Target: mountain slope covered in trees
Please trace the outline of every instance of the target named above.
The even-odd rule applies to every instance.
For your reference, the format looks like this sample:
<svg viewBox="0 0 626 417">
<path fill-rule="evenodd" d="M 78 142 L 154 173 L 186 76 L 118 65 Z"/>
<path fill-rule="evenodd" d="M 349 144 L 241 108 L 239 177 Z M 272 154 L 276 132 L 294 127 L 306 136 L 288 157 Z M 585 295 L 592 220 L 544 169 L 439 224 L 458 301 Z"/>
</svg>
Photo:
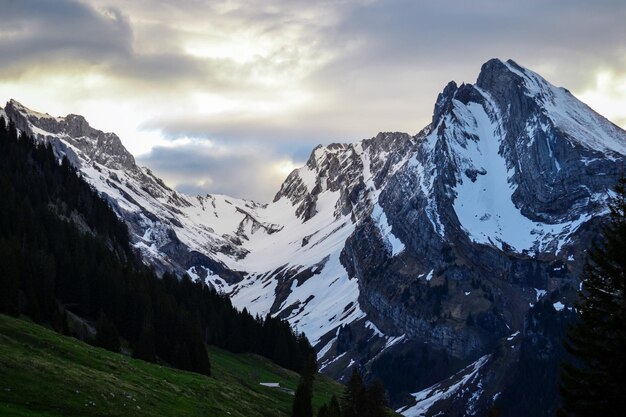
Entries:
<svg viewBox="0 0 626 417">
<path fill-rule="evenodd" d="M 58 160 L 49 144 L 36 144 L 28 135 L 20 134 L 13 123 L 0 119 L 0 259 L 0 311 L 13 315 L 26 314 L 38 323 L 49 323 L 60 332 L 67 331 L 68 314 L 93 321 L 103 316 L 114 329 L 106 334 L 118 334 L 128 343 L 133 356 L 150 361 L 163 361 L 180 368 L 210 375 L 210 365 L 205 347 L 208 343 L 236 352 L 258 353 L 285 367 L 296 370 L 312 350 L 304 335 L 296 335 L 287 323 L 277 318 L 259 318 L 233 308 L 229 299 L 200 282 L 193 283 L 187 276 L 180 280 L 166 273 L 161 279 L 137 261 L 129 243 L 127 229 L 107 204 L 80 176 L 66 158 Z M 79 336 L 89 338 L 95 336 L 88 333 Z"/>
</svg>

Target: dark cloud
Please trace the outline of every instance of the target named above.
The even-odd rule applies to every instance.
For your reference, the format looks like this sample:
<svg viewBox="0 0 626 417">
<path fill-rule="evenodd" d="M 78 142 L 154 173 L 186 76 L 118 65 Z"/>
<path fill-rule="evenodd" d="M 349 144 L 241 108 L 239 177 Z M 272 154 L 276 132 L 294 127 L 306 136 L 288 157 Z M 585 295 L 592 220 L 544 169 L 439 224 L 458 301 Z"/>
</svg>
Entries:
<svg viewBox="0 0 626 417">
<path fill-rule="evenodd" d="M 320 76 L 321 80 L 338 80 L 338 84 L 356 73 L 371 81 L 389 74 L 392 80 L 399 71 L 411 69 L 418 74 L 422 68 L 433 74 L 455 72 L 471 82 L 481 63 L 492 57 L 512 58 L 531 68 L 539 66 L 558 68 L 555 72 L 572 88 L 576 88 L 582 75 L 588 75 L 594 67 L 605 65 L 618 66 L 625 53 L 626 27 L 623 23 L 626 18 L 626 2 L 619 0 L 603 0 L 591 2 L 584 0 L 559 0 L 553 1 L 533 0 L 518 2 L 483 0 L 464 2 L 453 0 L 427 1 L 388 0 L 369 3 L 357 8 L 332 31 L 338 45 L 351 45 L 350 40 L 358 46 L 346 49 Z"/>
<path fill-rule="evenodd" d="M 230 140 L 257 140 L 261 143 L 281 143 L 297 140 L 309 143 L 327 143 L 338 140 L 349 141 L 373 135 L 380 130 L 401 130 L 415 133 L 429 121 L 437 93 L 451 80 L 474 82 L 483 63 L 492 57 L 509 58 L 538 71 L 554 82 L 574 90 L 590 85 L 599 66 L 623 68 L 623 51 L 616 47 L 626 36 L 626 25 L 619 24 L 626 16 L 626 2 L 610 1 L 595 2 L 558 0 L 554 2 L 531 0 L 527 2 L 507 2 L 480 0 L 474 2 L 388 0 L 371 2 L 357 2 L 341 10 L 343 14 L 335 25 L 312 25 L 316 46 L 333 52 L 333 58 L 304 79 L 303 84 L 324 94 L 329 107 L 300 109 L 288 121 L 286 116 L 271 118 L 228 113 L 213 117 L 199 117 L 195 115 L 161 117 L 146 124 L 164 130 L 169 135 L 204 135 Z M 242 1 L 239 7 L 227 12 L 228 16 L 275 30 L 285 21 L 295 20 L 297 5 L 288 6 L 280 2 L 269 2 L 276 7 L 257 7 Z M 240 67 L 237 79 L 246 80 L 246 74 Z M 271 90 L 264 98 L 271 99 Z M 294 63 L 303 58 L 296 55 Z"/>
<path fill-rule="evenodd" d="M 607 48 L 622 42 L 626 30 L 621 23 L 626 15 L 626 3 L 620 0 L 603 0 L 591 2 L 584 0 L 558 0 L 547 2 L 540 0 L 530 0 L 522 2 L 483 0 L 460 2 L 453 0 L 427 1 L 388 0 L 369 3 L 357 9 L 334 29 L 338 36 L 353 36 L 367 41 L 367 50 L 381 62 L 386 58 L 403 56 L 407 59 L 418 62 L 430 56 L 449 57 L 443 61 L 476 55 L 476 50 L 499 48 L 519 48 L 532 51 L 536 48 L 557 47 L 561 49 L 587 50 L 605 49 L 601 43 L 608 42 Z M 457 52 L 458 56 L 450 56 L 450 52 Z"/>
<path fill-rule="evenodd" d="M 2 2 L 0 15 L 0 68 L 6 72 L 10 69 L 45 65 L 51 62 L 64 62 L 71 66 L 71 61 L 97 63 L 130 55 L 132 50 L 132 31 L 128 20 L 118 9 L 110 8 L 101 11 L 75 0 L 22 0 Z"/>
<path fill-rule="evenodd" d="M 108 78 L 117 87 L 100 93 L 107 99 L 132 102 L 146 113 L 136 115 L 143 129 L 157 131 L 168 140 L 194 137 L 192 144 L 175 143 L 169 147 L 157 147 L 139 160 L 187 192 L 220 192 L 268 200 L 277 189 L 276 178 L 268 167 L 280 159 L 303 161 L 317 143 L 345 142 L 373 136 L 379 131 L 417 132 L 429 122 L 436 96 L 449 81 L 474 82 L 483 63 L 493 57 L 512 59 L 544 76 L 550 81 L 578 93 L 594 90 L 598 71 L 609 71 L 619 80 L 626 76 L 626 2 L 622 0 L 529 0 L 521 2 L 494 0 L 459 1 L 455 0 L 230 0 L 224 1 L 184 0 L 177 2 L 169 0 L 25 0 L 4 2 L 0 16 L 0 79 L 34 66 L 45 72 L 54 64 L 60 68 L 86 65 Z M 222 42 L 235 50 L 243 38 L 243 56 L 191 53 L 189 47 L 194 43 L 204 46 Z M 626 125 L 626 114 L 616 112 L 615 122 Z M 619 103 L 622 95 L 619 91 L 610 98 Z M 209 96 L 209 101 L 198 100 L 198 95 Z M 225 109 L 213 108 L 224 103 Z"/>
<path fill-rule="evenodd" d="M 228 68 L 228 63 L 220 60 L 204 60 L 185 54 L 178 45 L 168 43 L 167 36 L 173 36 L 174 31 L 162 25 L 158 25 L 159 32 L 155 34 L 155 43 L 162 43 L 162 47 L 146 51 L 138 50 L 134 44 L 135 38 L 129 18 L 120 9 L 111 7 L 100 9 L 79 0 L 21 0 L 4 2 L 0 16 L 0 75 L 14 76 L 26 71 L 40 70 L 70 72 L 86 65 L 108 75 L 133 81 L 136 88 L 149 86 L 152 90 L 165 87 L 201 85 L 223 89 L 226 84 L 235 84 L 230 78 L 234 75 L 233 68 Z"/>
<path fill-rule="evenodd" d="M 224 145 L 220 143 L 208 144 L 201 140 L 174 147 L 155 147 L 150 153 L 139 157 L 139 163 L 148 166 L 157 174 L 181 191 L 191 195 L 212 193 L 233 195 L 258 201 L 269 201 L 277 191 L 280 184 L 287 176 L 288 172 L 277 172 L 273 165 L 276 161 L 290 158 L 285 153 L 270 146 L 260 146 L 253 144 L 241 144 L 235 147 Z"/>
</svg>

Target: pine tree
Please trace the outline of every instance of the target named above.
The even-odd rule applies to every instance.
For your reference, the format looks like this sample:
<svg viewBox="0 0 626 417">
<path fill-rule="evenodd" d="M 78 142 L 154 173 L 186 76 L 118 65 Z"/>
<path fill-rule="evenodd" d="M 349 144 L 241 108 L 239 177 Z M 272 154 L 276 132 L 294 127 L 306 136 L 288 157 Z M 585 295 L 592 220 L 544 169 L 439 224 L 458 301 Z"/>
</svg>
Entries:
<svg viewBox="0 0 626 417">
<path fill-rule="evenodd" d="M 343 417 L 360 417 L 364 416 L 366 412 L 365 397 L 365 387 L 361 376 L 358 370 L 354 369 L 352 374 L 346 386 L 343 401 Z"/>
<path fill-rule="evenodd" d="M 188 341 L 189 353 L 191 361 L 192 371 L 208 376 L 211 376 L 211 367 L 207 351 L 200 335 L 200 330 L 196 327 L 191 327 L 188 334 Z"/>
<path fill-rule="evenodd" d="M 121 347 L 118 332 L 115 326 L 102 311 L 100 312 L 97 324 L 97 331 L 96 338 L 94 343 L 95 345 L 114 352 L 119 352 Z"/>
<path fill-rule="evenodd" d="M 317 365 L 314 353 L 313 355 L 308 356 L 303 366 L 300 381 L 295 393 L 292 411 L 292 417 L 313 417 L 312 400 L 312 393 L 314 376 L 317 371 Z"/>
<path fill-rule="evenodd" d="M 62 319 L 62 323 L 61 334 L 68 336 L 72 335 L 71 334 L 68 321 L 67 311 L 63 308 Z"/>
<path fill-rule="evenodd" d="M 563 404 L 559 412 L 559 416 L 622 416 L 626 407 L 626 275 L 626 180 L 622 179 L 616 188 L 616 195 L 609 204 L 611 217 L 609 223 L 603 230 L 600 241 L 593 245 L 589 252 L 583 275 L 583 284 L 577 309 L 580 314 L 579 320 L 570 330 L 565 348 L 572 357 L 571 361 L 563 363 L 561 369 L 559 390 Z"/>
<path fill-rule="evenodd" d="M 358 370 L 354 369 L 350 379 L 347 384 L 345 389 L 342 408 L 343 410 L 342 417 L 383 417 L 387 416 L 387 411 L 385 405 L 385 390 L 383 385 L 379 380 L 367 387 L 364 383 L 362 378 Z M 338 403 L 336 409 L 339 409 Z"/>
<path fill-rule="evenodd" d="M 4 239 L 0 239 L 0 311 L 17 317 L 19 314 L 19 286 L 20 288 L 19 243 L 16 241 L 9 241 Z"/>
<path fill-rule="evenodd" d="M 379 381 L 375 381 L 370 387 L 366 389 L 365 395 L 366 407 L 366 413 L 364 417 L 386 417 L 385 398 L 385 390 L 382 383 Z"/>
<path fill-rule="evenodd" d="M 341 409 L 337 397 L 333 395 L 330 402 L 328 404 L 324 404 L 320 409 L 318 413 L 318 417 L 341 417 Z"/>
<path fill-rule="evenodd" d="M 182 344 L 179 340 L 176 347 L 174 357 L 174 364 L 177 368 L 190 371 L 193 369 L 187 345 L 183 341 Z"/>
<path fill-rule="evenodd" d="M 132 355 L 135 358 L 141 359 L 150 362 L 156 362 L 155 342 L 154 329 L 149 325 L 144 328 L 138 340 L 132 346 L 133 350 Z"/>
</svg>

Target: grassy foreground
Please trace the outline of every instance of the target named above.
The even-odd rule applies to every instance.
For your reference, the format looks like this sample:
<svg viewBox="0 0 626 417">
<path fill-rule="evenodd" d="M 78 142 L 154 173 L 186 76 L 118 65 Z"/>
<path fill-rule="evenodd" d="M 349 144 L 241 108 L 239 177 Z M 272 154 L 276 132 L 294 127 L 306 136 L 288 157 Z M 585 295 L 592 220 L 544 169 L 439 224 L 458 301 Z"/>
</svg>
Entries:
<svg viewBox="0 0 626 417">
<path fill-rule="evenodd" d="M 35 416 L 39 417 L 96 416 L 237 416 L 246 417 L 259 416 L 276 417 L 290 415 L 293 396 L 281 390 L 262 386 L 258 382 L 279 382 L 282 387 L 295 390 L 299 377 L 296 373 L 284 369 L 261 357 L 245 354 L 234 354 L 215 348 L 209 348 L 213 376 L 209 377 L 148 363 L 91 346 L 75 339 L 63 336 L 26 320 L 0 315 L 0 416 Z M 315 380 L 313 405 L 316 410 L 334 394 L 341 395 L 344 387 L 326 376 L 318 375 Z"/>
</svg>

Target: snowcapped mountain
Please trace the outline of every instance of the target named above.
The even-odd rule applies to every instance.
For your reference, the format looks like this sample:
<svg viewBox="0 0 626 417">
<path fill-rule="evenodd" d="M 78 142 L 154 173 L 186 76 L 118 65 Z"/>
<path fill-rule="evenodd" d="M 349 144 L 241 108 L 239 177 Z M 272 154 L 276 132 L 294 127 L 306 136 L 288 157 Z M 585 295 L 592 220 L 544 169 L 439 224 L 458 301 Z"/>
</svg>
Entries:
<svg viewBox="0 0 626 417">
<path fill-rule="evenodd" d="M 405 405 L 406 415 L 426 415 L 444 404 L 452 409 L 469 398 L 451 394 L 472 385 L 476 413 L 489 407 L 514 382 L 501 369 L 515 369 L 523 355 L 493 353 L 519 348 L 530 334 L 552 337 L 533 328 L 529 318 L 546 305 L 566 313 L 574 301 L 585 248 L 606 212 L 607 194 L 623 170 L 626 152 L 626 133 L 562 89 L 512 61 L 491 60 L 483 65 L 476 84 L 449 83 L 437 99 L 431 124 L 414 136 L 403 133 L 385 133 L 354 143 L 316 147 L 305 166 L 292 172 L 269 205 L 218 195 L 190 197 L 170 189 L 147 168 L 138 167 L 117 136 L 92 129 L 82 116 L 53 117 L 30 110 L 13 100 L 2 110 L 22 130 L 53 144 L 58 156 L 65 155 L 129 225 L 134 245 L 146 261 L 161 270 L 168 268 L 201 279 L 230 295 L 235 305 L 261 315 L 269 314 L 281 316 L 307 335 L 317 349 L 321 370 L 339 378 L 356 365 L 386 381 L 394 405 Z M 518 345 L 505 342 L 515 331 L 520 333 Z"/>
</svg>

